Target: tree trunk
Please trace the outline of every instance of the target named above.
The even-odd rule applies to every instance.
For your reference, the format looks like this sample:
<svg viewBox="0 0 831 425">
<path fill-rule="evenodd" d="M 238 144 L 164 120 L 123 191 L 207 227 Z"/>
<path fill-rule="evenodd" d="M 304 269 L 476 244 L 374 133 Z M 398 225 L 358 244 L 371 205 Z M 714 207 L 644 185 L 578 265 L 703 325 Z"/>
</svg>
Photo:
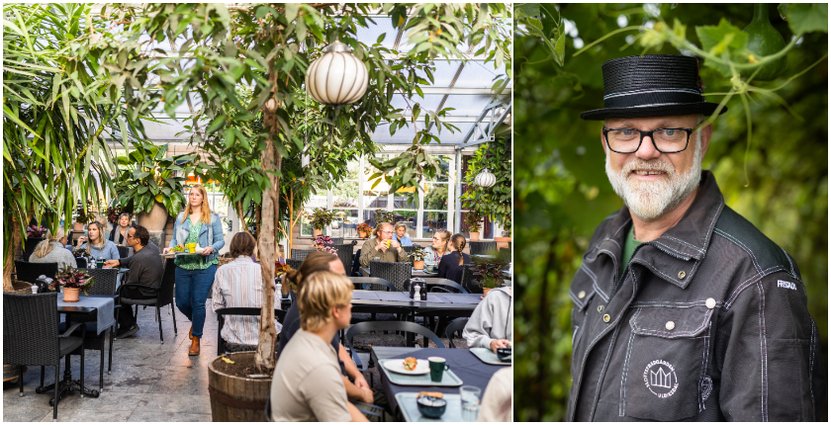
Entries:
<svg viewBox="0 0 831 425">
<path fill-rule="evenodd" d="M 14 259 L 15 251 L 22 241 L 22 237 L 18 228 L 17 216 L 13 214 L 11 216 L 11 224 L 10 228 L 5 230 L 12 232 L 11 246 L 6 247 L 6 253 L 3 274 L 3 291 L 8 292 L 13 291 L 12 278 L 12 273 L 14 266 Z"/>
</svg>

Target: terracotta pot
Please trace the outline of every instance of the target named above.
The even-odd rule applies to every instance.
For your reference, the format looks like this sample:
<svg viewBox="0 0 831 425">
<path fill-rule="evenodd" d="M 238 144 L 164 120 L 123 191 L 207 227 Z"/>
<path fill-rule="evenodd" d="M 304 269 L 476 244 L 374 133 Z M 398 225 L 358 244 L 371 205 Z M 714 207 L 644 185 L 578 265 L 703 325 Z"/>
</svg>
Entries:
<svg viewBox="0 0 831 425">
<path fill-rule="evenodd" d="M 78 302 L 80 294 L 80 288 L 73 288 L 65 287 L 63 291 L 63 298 L 64 302 Z"/>
<path fill-rule="evenodd" d="M 511 241 L 511 237 L 509 236 L 501 236 L 499 237 L 495 237 L 494 239 L 497 243 L 497 249 L 504 248 L 509 248 L 509 245 Z"/>
<path fill-rule="evenodd" d="M 470 240 L 473 241 L 479 241 L 480 239 L 480 232 L 475 232 L 471 231 L 470 234 Z"/>
<path fill-rule="evenodd" d="M 417 260 L 413 262 L 413 268 L 416 270 L 423 270 L 425 262 L 422 260 Z"/>
<path fill-rule="evenodd" d="M 318 229 L 317 228 L 313 229 L 313 236 L 315 237 L 323 235 L 323 233 L 322 229 Z"/>
<path fill-rule="evenodd" d="M 369 232 L 358 231 L 358 234 L 359 238 L 364 239 L 368 238 L 369 236 Z"/>
<path fill-rule="evenodd" d="M 148 229 L 148 231 L 155 232 L 159 232 L 163 231 L 168 218 L 168 213 L 162 204 L 156 202 L 149 213 L 142 213 L 137 216 L 138 223 Z"/>
<path fill-rule="evenodd" d="M 267 420 L 265 413 L 265 405 L 270 396 L 270 390 L 272 379 L 271 373 L 258 377 L 239 376 L 221 371 L 222 356 L 238 363 L 251 363 L 256 353 L 251 351 L 227 354 L 216 358 L 209 365 L 209 386 L 212 420 L 216 422 L 242 421 L 247 422 L 263 422 Z"/>
</svg>

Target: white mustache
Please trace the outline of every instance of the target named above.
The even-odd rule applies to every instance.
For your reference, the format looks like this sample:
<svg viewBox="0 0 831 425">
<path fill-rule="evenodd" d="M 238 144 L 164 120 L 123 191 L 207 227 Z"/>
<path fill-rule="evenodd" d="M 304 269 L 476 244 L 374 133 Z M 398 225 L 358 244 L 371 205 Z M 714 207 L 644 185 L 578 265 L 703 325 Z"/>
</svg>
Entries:
<svg viewBox="0 0 831 425">
<path fill-rule="evenodd" d="M 637 170 L 650 171 L 661 171 L 666 173 L 671 176 L 675 174 L 674 167 L 670 164 L 659 160 L 657 161 L 648 162 L 639 160 L 634 160 L 624 165 L 621 171 L 624 177 Z"/>
</svg>

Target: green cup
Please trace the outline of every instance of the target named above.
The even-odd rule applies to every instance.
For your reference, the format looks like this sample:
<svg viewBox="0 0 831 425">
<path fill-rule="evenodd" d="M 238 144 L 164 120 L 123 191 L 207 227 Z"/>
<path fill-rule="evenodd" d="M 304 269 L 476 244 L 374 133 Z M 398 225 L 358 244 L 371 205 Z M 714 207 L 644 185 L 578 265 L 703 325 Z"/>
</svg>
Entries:
<svg viewBox="0 0 831 425">
<path fill-rule="evenodd" d="M 430 372 L 431 381 L 436 382 L 441 382 L 443 375 L 444 371 L 449 369 L 449 367 L 446 363 L 446 359 L 442 357 L 432 356 L 434 357 L 428 357 Z"/>
</svg>

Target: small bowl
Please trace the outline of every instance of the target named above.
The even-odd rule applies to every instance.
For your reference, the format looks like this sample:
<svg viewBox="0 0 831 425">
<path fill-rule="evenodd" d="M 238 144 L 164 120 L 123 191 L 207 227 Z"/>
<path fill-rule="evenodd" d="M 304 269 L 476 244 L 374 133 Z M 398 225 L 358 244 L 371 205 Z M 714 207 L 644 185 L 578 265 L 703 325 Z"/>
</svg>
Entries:
<svg viewBox="0 0 831 425">
<path fill-rule="evenodd" d="M 447 401 L 443 398 L 423 395 L 417 398 L 417 406 L 419 411 L 425 418 L 438 419 L 445 413 L 447 406 Z"/>
<path fill-rule="evenodd" d="M 512 348 L 498 348 L 496 352 L 496 354 L 500 361 L 510 361 L 512 357 Z"/>
</svg>

